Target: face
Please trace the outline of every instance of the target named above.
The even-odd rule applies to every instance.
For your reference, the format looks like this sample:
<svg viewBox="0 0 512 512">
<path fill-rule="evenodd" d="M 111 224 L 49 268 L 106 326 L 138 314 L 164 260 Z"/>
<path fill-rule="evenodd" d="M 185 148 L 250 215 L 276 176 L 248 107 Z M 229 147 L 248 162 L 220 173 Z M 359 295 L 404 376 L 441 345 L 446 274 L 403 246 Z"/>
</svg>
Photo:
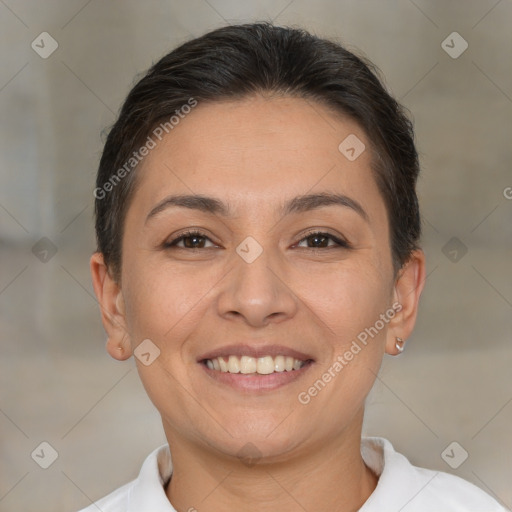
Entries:
<svg viewBox="0 0 512 512">
<path fill-rule="evenodd" d="M 115 357 L 126 358 L 138 349 L 146 355 L 135 360 L 145 389 L 161 415 L 168 439 L 177 439 L 227 455 L 235 455 L 251 442 L 260 456 L 278 459 L 286 454 L 305 452 L 361 423 L 363 404 L 376 376 L 385 350 L 393 354 L 395 335 L 405 339 L 412 330 L 423 267 L 416 261 L 401 282 L 393 274 L 387 213 L 370 168 L 370 142 L 356 123 L 333 115 L 325 106 L 295 98 L 265 98 L 257 96 L 238 101 L 200 104 L 151 151 L 139 168 L 137 187 L 125 218 L 121 288 L 111 287 L 121 328 L 108 325 L 110 350 Z M 348 135 L 355 135 L 367 148 L 355 159 L 349 159 L 337 148 Z M 177 195 L 202 195 L 215 201 L 175 201 Z M 123 357 L 116 355 L 115 344 L 122 345 Z M 229 373 L 236 371 L 238 363 L 244 373 Z"/>
</svg>

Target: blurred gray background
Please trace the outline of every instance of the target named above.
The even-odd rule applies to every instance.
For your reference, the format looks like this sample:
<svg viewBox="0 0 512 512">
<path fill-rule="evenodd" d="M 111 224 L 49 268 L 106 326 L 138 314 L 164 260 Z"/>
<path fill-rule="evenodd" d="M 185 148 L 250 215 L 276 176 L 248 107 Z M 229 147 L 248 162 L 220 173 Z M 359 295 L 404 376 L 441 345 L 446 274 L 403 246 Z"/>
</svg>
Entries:
<svg viewBox="0 0 512 512">
<path fill-rule="evenodd" d="M 0 112 L 0 311 L 1 347 L 0 370 L 0 511 L 74 511 L 135 477 L 146 454 L 165 441 L 159 417 L 139 382 L 133 359 L 120 363 L 110 358 L 104 349 L 106 338 L 90 280 L 88 260 L 95 247 L 92 215 L 94 178 L 102 147 L 101 131 L 110 126 L 136 75 L 181 42 L 224 24 L 272 19 L 276 24 L 301 26 L 362 51 L 383 71 L 389 90 L 412 111 L 422 163 L 419 193 L 424 221 L 423 245 L 427 256 L 427 278 L 416 329 L 400 358 L 385 357 L 381 372 L 369 399 L 364 434 L 385 436 L 414 464 L 463 476 L 496 497 L 508 508 L 512 507 L 512 343 L 512 58 L 512 0 L 409 1 L 265 0 L 242 2 L 231 0 L 144 1 L 55 0 L 49 1 L 0 0 Z M 48 442 L 58 457 L 46 470 L 36 463 L 38 453 L 53 454 L 43 442 Z"/>
</svg>

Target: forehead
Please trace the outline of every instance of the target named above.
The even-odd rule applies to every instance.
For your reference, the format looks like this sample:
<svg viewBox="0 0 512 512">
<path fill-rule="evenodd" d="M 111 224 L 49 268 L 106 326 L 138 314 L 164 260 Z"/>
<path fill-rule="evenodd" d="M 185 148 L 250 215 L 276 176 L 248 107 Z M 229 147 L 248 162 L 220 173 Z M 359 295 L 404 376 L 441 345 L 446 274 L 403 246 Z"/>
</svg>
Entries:
<svg viewBox="0 0 512 512">
<path fill-rule="evenodd" d="M 383 204 L 372 175 L 369 143 L 364 132 L 354 121 L 335 114 L 322 104 L 301 98 L 252 96 L 241 100 L 200 103 L 162 138 L 143 160 L 137 171 L 138 175 L 136 195 L 140 208 L 148 210 L 167 194 L 177 192 L 202 194 L 224 198 L 234 213 L 238 209 L 255 212 L 264 205 L 279 204 L 288 197 L 319 191 L 331 190 L 359 196 L 366 204 L 370 214 L 382 214 Z M 350 160 L 338 147 L 348 136 L 350 141 L 357 140 L 367 148 L 354 160 Z"/>
</svg>

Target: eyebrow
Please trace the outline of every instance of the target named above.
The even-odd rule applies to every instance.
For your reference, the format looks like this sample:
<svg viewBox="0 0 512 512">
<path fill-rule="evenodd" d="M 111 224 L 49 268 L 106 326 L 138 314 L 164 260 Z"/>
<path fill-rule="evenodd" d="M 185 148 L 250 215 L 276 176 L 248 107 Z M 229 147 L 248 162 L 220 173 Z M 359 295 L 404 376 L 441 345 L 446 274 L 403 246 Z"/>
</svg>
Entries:
<svg viewBox="0 0 512 512">
<path fill-rule="evenodd" d="M 285 202 L 281 209 L 281 215 L 287 215 L 293 213 L 300 213 L 313 210 L 324 207 L 337 205 L 351 209 L 357 213 L 367 222 L 369 222 L 369 216 L 359 202 L 343 194 L 323 192 L 323 193 L 310 194 L 295 197 Z M 173 207 L 179 207 L 197 210 L 205 213 L 222 216 L 227 218 L 233 216 L 228 205 L 216 198 L 202 195 L 172 195 L 165 198 L 156 205 L 149 213 L 146 218 L 145 223 L 166 209 Z"/>
</svg>

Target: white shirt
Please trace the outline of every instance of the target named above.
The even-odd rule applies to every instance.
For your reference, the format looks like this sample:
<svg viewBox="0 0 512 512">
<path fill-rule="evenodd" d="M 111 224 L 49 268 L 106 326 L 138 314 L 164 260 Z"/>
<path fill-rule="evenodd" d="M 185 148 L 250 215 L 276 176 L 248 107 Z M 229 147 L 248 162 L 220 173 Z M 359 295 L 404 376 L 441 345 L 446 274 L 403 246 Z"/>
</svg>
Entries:
<svg viewBox="0 0 512 512">
<path fill-rule="evenodd" d="M 361 453 L 364 461 L 379 477 L 377 487 L 358 512 L 507 512 L 505 508 L 478 487 L 459 477 L 443 472 L 420 468 L 412 465 L 406 457 L 395 451 L 392 445 L 388 440 L 378 437 L 363 437 L 361 441 Z M 163 445 L 152 452 L 144 461 L 138 477 L 80 512 L 168 512 L 177 512 L 166 496 L 164 487 L 172 475 L 172 462 L 168 445 Z"/>
</svg>

